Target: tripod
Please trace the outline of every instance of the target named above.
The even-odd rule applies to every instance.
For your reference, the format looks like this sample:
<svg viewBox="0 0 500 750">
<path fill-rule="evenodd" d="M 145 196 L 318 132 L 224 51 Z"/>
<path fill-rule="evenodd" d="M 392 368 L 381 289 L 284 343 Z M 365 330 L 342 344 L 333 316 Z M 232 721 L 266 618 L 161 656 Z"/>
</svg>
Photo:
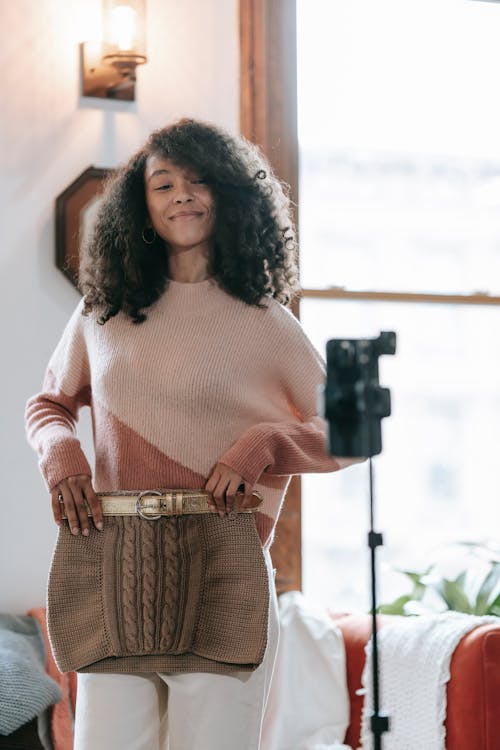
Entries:
<svg viewBox="0 0 500 750">
<path fill-rule="evenodd" d="M 396 339 L 395 332 L 381 332 L 377 339 L 334 339 L 327 342 L 327 377 L 324 392 L 324 413 L 329 425 L 329 450 L 331 455 L 347 457 L 369 457 L 370 479 L 370 529 L 368 535 L 368 544 L 370 551 L 371 581 L 373 703 L 373 712 L 370 717 L 370 724 L 374 739 L 374 750 L 382 750 L 382 734 L 389 730 L 389 717 L 380 712 L 379 671 L 379 661 L 377 635 L 376 570 L 376 549 L 383 544 L 382 534 L 374 530 L 373 456 L 381 453 L 381 419 L 391 414 L 389 389 L 379 387 L 378 359 L 381 354 L 394 354 Z"/>
</svg>

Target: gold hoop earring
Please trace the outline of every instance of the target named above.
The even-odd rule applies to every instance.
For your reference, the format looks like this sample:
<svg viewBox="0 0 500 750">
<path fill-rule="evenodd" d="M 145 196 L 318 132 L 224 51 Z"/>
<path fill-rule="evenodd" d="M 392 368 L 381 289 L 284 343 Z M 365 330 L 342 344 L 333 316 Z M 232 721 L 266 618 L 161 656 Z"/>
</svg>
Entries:
<svg viewBox="0 0 500 750">
<path fill-rule="evenodd" d="M 142 239 L 145 244 L 150 245 L 154 243 L 157 237 L 156 231 L 155 231 L 153 227 L 150 227 L 147 226 L 143 227 L 141 235 Z M 148 229 L 152 234 L 151 238 L 146 237 L 145 233 Z"/>
</svg>

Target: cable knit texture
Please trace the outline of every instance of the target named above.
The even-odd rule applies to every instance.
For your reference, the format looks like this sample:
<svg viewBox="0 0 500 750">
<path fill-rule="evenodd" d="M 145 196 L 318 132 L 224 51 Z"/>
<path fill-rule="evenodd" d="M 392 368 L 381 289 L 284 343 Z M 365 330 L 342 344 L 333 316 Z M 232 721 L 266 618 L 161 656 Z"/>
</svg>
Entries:
<svg viewBox="0 0 500 750">
<path fill-rule="evenodd" d="M 218 461 L 230 467 L 262 493 L 264 500 L 260 510 L 247 519 L 257 531 L 261 548 L 271 545 L 276 522 L 291 474 L 335 471 L 355 461 L 330 457 L 326 451 L 326 423 L 317 415 L 317 389 L 325 377 L 324 362 L 291 312 L 270 297 L 264 297 L 265 309 L 249 306 L 223 291 L 213 279 L 191 284 L 170 281 L 165 293 L 147 311 L 148 319 L 136 326 L 121 312 L 101 327 L 93 315 L 81 316 L 83 301 L 78 304 L 48 364 L 42 391 L 29 399 L 26 408 L 27 438 L 38 454 L 41 471 L 49 490 L 71 474 L 88 474 L 97 492 L 162 488 L 202 489 Z M 182 598 L 192 540 L 182 537 L 183 521 L 164 519 L 157 525 L 137 519 L 115 519 L 115 524 L 107 520 L 107 534 L 115 536 L 116 547 L 111 557 L 94 533 L 89 539 L 70 537 L 63 542 L 82 549 L 81 565 L 89 565 L 87 551 L 95 544 L 95 559 L 106 565 L 113 556 L 116 591 L 109 592 L 121 613 L 114 644 L 110 632 L 103 637 L 102 648 L 93 651 L 93 658 L 106 659 L 111 655 L 151 651 L 151 645 L 169 651 L 179 635 L 180 613 L 186 603 Z M 77 438 L 78 412 L 84 405 L 91 408 L 95 449 L 95 467 L 92 471 Z M 196 520 L 195 527 L 213 533 L 218 516 Z M 104 613 L 105 604 L 99 596 L 93 603 L 100 611 L 100 628 L 111 615 Z M 255 653 L 245 656 L 251 663 L 262 645 L 257 636 Z M 228 519 L 220 519 L 228 531 Z M 154 628 L 161 621 L 160 633 Z"/>
<path fill-rule="evenodd" d="M 102 533 L 92 528 L 88 538 L 72 536 L 66 523 L 60 528 L 49 577 L 47 614 L 49 635 L 54 656 L 61 671 L 106 672 L 175 672 L 198 671 L 220 673 L 254 670 L 262 661 L 267 643 L 268 609 L 270 593 L 266 563 L 252 514 L 241 514 L 234 520 L 208 515 L 165 518 L 155 522 L 129 517 L 108 517 Z"/>
</svg>

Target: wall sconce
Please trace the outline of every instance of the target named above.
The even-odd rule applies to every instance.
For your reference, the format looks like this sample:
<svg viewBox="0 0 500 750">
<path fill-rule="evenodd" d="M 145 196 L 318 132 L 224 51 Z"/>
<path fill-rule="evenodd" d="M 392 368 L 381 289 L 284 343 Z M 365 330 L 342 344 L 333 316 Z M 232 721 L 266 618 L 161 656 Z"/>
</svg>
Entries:
<svg viewBox="0 0 500 750">
<path fill-rule="evenodd" d="M 103 42 L 84 42 L 81 46 L 82 72 L 82 92 L 83 96 L 134 101 L 135 94 L 136 67 L 147 62 L 146 51 L 145 16 L 145 0 L 103 0 Z"/>
</svg>

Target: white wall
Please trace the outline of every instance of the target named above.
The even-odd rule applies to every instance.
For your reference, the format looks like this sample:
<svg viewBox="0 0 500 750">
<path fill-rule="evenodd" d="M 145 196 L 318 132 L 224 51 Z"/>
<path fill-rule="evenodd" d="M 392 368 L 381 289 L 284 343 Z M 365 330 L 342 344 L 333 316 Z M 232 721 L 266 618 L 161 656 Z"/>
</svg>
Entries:
<svg viewBox="0 0 500 750">
<path fill-rule="evenodd" d="M 238 129 L 239 81 L 237 0 L 148 0 L 148 64 L 139 69 L 135 103 L 118 103 L 79 98 L 78 43 L 94 35 L 100 23 L 100 0 L 0 0 L 1 111 L 0 116 L 1 211 L 0 280 L 2 356 L 0 360 L 2 384 L 0 476 L 0 611 L 22 613 L 30 607 L 44 605 L 46 580 L 57 529 L 51 517 L 50 500 L 38 470 L 36 455 L 26 443 L 23 420 L 26 399 L 40 389 L 46 363 L 79 296 L 54 264 L 54 199 L 81 172 L 90 165 L 114 167 L 140 146 L 150 131 L 186 114 L 217 122 L 235 133 Z M 90 454 L 90 421 L 87 408 L 82 414 L 82 443 Z"/>
</svg>

